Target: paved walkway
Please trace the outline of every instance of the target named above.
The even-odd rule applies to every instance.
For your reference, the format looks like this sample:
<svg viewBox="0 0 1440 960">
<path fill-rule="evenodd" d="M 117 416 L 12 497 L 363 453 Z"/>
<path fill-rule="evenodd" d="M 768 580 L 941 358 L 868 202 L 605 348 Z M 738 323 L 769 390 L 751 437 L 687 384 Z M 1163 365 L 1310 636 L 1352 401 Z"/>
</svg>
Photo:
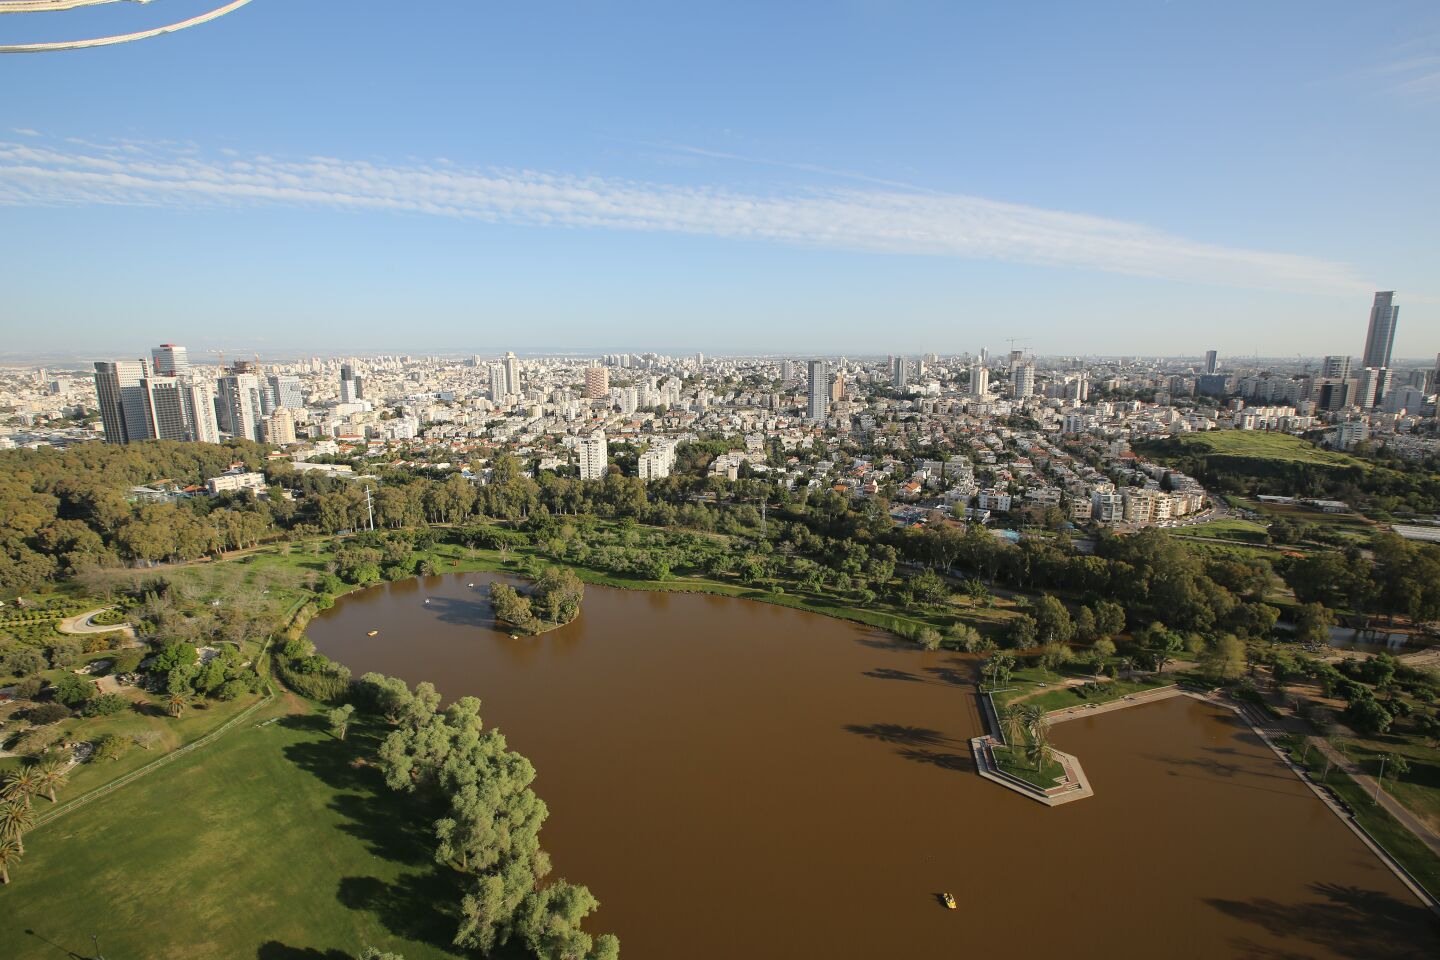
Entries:
<svg viewBox="0 0 1440 960">
<path fill-rule="evenodd" d="M 81 635 L 106 633 L 118 631 L 133 639 L 136 635 L 133 625 L 126 623 L 111 625 L 98 625 L 93 622 L 95 617 L 114 608 L 107 606 L 60 620 L 56 627 L 61 633 Z"/>
<path fill-rule="evenodd" d="M 1402 824 L 1434 853 L 1440 857 L 1440 839 L 1428 824 L 1414 815 L 1402 804 L 1386 793 L 1382 785 L 1378 794 L 1379 804 Z M 1369 797 L 1376 797 L 1376 782 L 1374 777 L 1361 771 L 1358 765 L 1347 758 L 1326 741 L 1317 737 L 1309 737 L 1306 742 L 1314 747 L 1333 764 L 1351 777 Z"/>
</svg>

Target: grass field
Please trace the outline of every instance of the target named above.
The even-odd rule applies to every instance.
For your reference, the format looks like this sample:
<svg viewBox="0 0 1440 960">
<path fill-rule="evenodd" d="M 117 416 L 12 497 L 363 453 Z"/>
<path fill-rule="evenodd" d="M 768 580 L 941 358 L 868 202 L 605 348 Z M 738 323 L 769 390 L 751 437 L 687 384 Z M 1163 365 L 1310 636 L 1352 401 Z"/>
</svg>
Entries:
<svg viewBox="0 0 1440 960">
<path fill-rule="evenodd" d="M 1228 518 L 1200 524 L 1175 528 L 1169 531 L 1176 536 L 1189 537 L 1201 537 L 1228 540 L 1254 544 L 1265 544 L 1269 541 L 1265 525 L 1242 519 Z"/>
<path fill-rule="evenodd" d="M 10 960 L 93 956 L 90 934 L 98 933 L 105 956 L 177 960 L 198 957 L 253 958 L 260 960 L 344 960 L 371 944 L 419 960 L 457 956 L 448 946 L 456 924 L 446 909 L 459 898 L 455 875 L 433 863 L 430 843 L 412 808 L 385 788 L 377 770 L 351 766 L 352 758 L 374 750 L 375 731 L 356 726 L 345 743 L 332 739 L 321 720 L 293 698 L 281 698 L 212 744 L 27 835 L 27 855 L 0 893 L 1 954 Z"/>
<path fill-rule="evenodd" d="M 1178 437 L 1177 441 L 1187 454 L 1205 456 L 1223 456 L 1292 462 L 1334 467 L 1353 467 L 1368 469 L 1366 462 L 1347 454 L 1323 449 L 1290 434 L 1253 431 L 1224 430 L 1188 434 Z"/>
<path fill-rule="evenodd" d="M 1373 739 L 1349 738 L 1335 742 L 1364 772 L 1373 776 L 1379 773 L 1381 756 L 1403 755 L 1409 765 L 1409 771 L 1396 777 L 1393 762 L 1386 767 L 1384 789 L 1435 830 L 1440 833 L 1440 764 L 1437 760 L 1437 751 L 1411 738 L 1386 734 Z"/>
</svg>

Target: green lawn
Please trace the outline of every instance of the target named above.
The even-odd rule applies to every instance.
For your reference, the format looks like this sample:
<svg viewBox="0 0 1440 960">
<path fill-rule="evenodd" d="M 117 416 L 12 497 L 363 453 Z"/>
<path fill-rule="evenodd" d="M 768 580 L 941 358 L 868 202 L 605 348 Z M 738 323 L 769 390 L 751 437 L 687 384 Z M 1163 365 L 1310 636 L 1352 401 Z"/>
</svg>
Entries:
<svg viewBox="0 0 1440 960">
<path fill-rule="evenodd" d="M 1052 689 L 1024 699 L 1024 703 L 1037 705 L 1047 712 L 1090 703 L 1105 703 L 1139 692 L 1173 684 L 1176 678 L 1167 676 L 1134 680 L 1104 680 L 1101 690 L 1082 695 L 1078 687 Z"/>
<path fill-rule="evenodd" d="M 1336 467 L 1355 467 L 1368 470 L 1369 464 L 1348 454 L 1322 449 L 1300 438 L 1288 434 L 1254 431 L 1218 430 L 1188 434 L 1175 438 L 1186 454 L 1206 456 L 1238 457 L 1276 460 Z"/>
<path fill-rule="evenodd" d="M 1419 817 L 1440 831 L 1440 750 L 1428 747 L 1416 738 L 1388 734 L 1372 739 L 1347 739 L 1336 744 L 1343 746 L 1348 756 L 1360 766 L 1363 771 L 1373 776 L 1379 773 L 1381 756 L 1402 755 L 1409 764 L 1409 771 L 1396 777 L 1392 763 L 1386 766 L 1384 789 Z"/>
<path fill-rule="evenodd" d="M 374 751 L 375 732 L 358 726 L 344 743 L 331 738 L 316 715 L 285 715 L 282 698 L 207 746 L 27 835 L 27 855 L 0 893 L 0 918 L 5 958 L 20 960 L 92 955 L 90 933 L 100 933 L 102 951 L 111 958 L 258 958 L 262 960 L 343 960 L 372 944 L 418 960 L 455 956 L 448 946 L 456 921 L 446 911 L 459 897 L 455 875 L 433 863 L 429 841 L 412 808 L 386 789 L 376 769 L 351 766 L 353 758 Z"/>
<path fill-rule="evenodd" d="M 1050 760 L 1037 771 L 1023 754 L 1017 754 L 1007 747 L 995 747 L 993 751 L 997 766 L 1004 772 L 1044 789 L 1049 789 L 1056 786 L 1056 780 L 1064 775 L 1064 769 L 1058 761 Z"/>
<path fill-rule="evenodd" d="M 1268 542 L 1267 528 L 1263 525 L 1252 521 L 1241 519 L 1224 519 L 1189 526 L 1174 528 L 1170 532 L 1177 536 L 1194 537 L 1203 537 L 1251 543 L 1264 544 Z"/>
</svg>

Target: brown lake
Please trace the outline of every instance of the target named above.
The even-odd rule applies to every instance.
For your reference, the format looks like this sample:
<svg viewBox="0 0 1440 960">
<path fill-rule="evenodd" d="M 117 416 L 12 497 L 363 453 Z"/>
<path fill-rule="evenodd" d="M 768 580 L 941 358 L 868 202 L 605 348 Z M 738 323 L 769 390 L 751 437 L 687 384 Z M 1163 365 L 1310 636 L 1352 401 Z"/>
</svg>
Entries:
<svg viewBox="0 0 1440 960">
<path fill-rule="evenodd" d="M 966 740 L 982 732 L 971 657 L 921 650 L 872 629 L 768 604 L 718 597 L 589 588 L 578 621 L 543 637 L 513 639 L 492 625 L 483 574 L 461 574 L 383 585 L 344 598 L 308 628 L 319 650 L 353 669 L 433 682 L 446 698 L 478 696 L 487 725 L 498 726 L 540 771 L 535 786 L 552 811 L 542 836 L 558 875 L 588 885 L 603 905 L 590 926 L 618 934 L 626 960 L 1011 956 L 1101 958 L 1400 958 L 1440 956 L 1440 932 L 1427 910 L 1250 730 L 1221 709 L 1183 697 L 1056 726 L 1056 745 L 1082 759 L 1097 796 L 1050 809 L 976 776 Z M 942 909 L 940 892 L 954 892 L 959 910 Z"/>
</svg>

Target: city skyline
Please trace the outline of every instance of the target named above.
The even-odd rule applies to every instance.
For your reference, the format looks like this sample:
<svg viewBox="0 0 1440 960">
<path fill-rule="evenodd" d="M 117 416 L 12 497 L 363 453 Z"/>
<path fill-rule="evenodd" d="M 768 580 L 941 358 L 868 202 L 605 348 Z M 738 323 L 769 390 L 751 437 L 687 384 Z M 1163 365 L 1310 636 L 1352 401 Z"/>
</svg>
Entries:
<svg viewBox="0 0 1440 960">
<path fill-rule="evenodd" d="M 946 353 L 969 349 L 1002 316 L 1007 330 L 1063 353 L 1175 355 L 1213 348 L 1235 355 L 1352 352 L 1354 320 L 1372 290 L 1393 288 L 1407 305 L 1394 356 L 1423 358 L 1440 350 L 1434 198 L 1427 163 L 1439 147 L 1432 71 L 1440 21 L 1424 4 L 1398 2 L 1307 18 L 1298 3 L 1200 10 L 1128 5 L 951 10 L 918 3 L 776 10 L 757 4 L 618 19 L 599 6 L 550 17 L 542 10 L 456 10 L 452 30 L 437 32 L 381 10 L 356 22 L 342 50 L 313 42 L 329 30 L 323 10 L 263 3 L 181 35 L 77 54 L 5 58 L 0 70 L 33 93 L 0 117 L 0 253 L 13 268 L 4 326 L 37 353 L 85 342 L 112 354 L 128 339 L 183 339 L 194 348 L 315 351 L 343 341 L 353 352 L 666 349 L 737 353 Z M 65 17 L 66 34 L 96 34 L 182 13 L 113 4 Z M 383 88 L 358 64 L 397 57 Z M 16 40 L 47 39 L 45 13 Z M 258 45 L 274 53 L 272 69 L 252 70 Z M 992 37 L 1024 37 L 1021 51 Z"/>
</svg>

